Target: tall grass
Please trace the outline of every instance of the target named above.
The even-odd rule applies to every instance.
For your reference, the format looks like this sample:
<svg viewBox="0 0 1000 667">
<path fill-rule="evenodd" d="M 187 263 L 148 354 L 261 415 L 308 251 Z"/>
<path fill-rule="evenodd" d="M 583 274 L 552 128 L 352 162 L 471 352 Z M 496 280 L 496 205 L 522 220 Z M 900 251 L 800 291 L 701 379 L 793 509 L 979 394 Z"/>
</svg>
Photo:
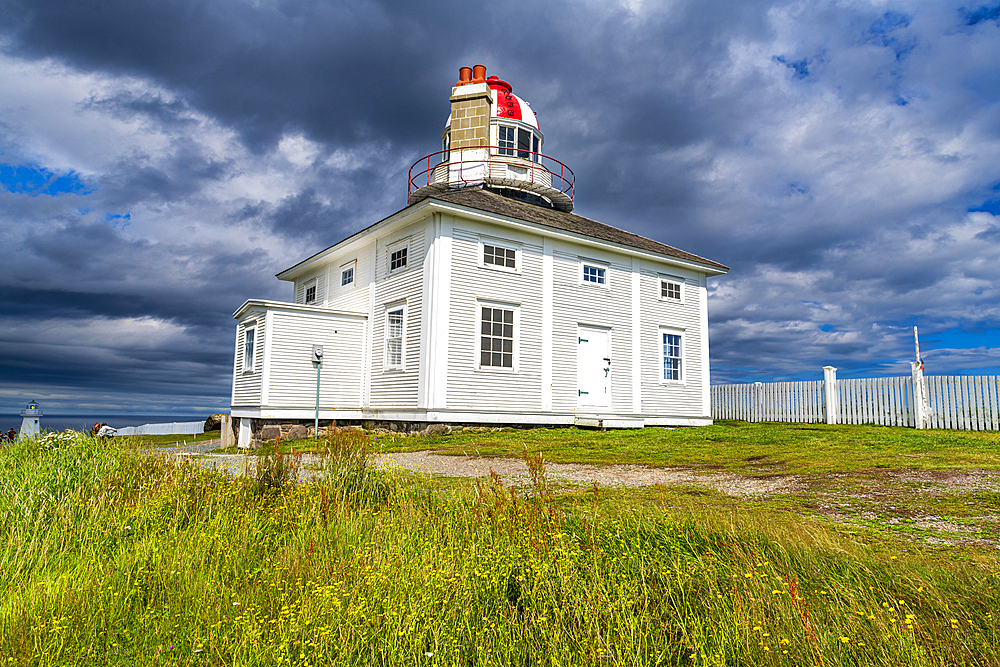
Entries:
<svg viewBox="0 0 1000 667">
<path fill-rule="evenodd" d="M 364 434 L 335 436 L 325 473 L 310 483 L 261 483 L 257 476 L 233 477 L 181 463 L 140 455 L 126 446 L 75 436 L 22 441 L 0 452 L 0 579 L 5 583 L 0 610 L 0 664 L 145 664 L 321 665 L 388 664 L 645 665 L 665 664 L 998 665 L 997 559 L 945 565 L 917 553 L 884 559 L 815 525 L 788 522 L 781 525 L 723 514 L 694 521 L 664 508 L 642 509 L 608 501 L 600 490 L 560 497 L 547 486 L 542 459 L 529 457 L 533 485 L 511 490 L 497 478 L 461 488 L 379 471 L 369 465 Z"/>
</svg>

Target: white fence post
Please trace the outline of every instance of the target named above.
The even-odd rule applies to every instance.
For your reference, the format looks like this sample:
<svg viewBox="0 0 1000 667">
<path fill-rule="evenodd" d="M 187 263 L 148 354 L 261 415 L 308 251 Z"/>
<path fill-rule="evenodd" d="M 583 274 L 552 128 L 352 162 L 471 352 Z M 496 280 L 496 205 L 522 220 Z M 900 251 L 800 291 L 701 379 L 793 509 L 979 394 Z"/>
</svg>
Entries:
<svg viewBox="0 0 1000 667">
<path fill-rule="evenodd" d="M 763 382 L 754 382 L 754 404 L 755 410 L 750 421 L 759 422 L 764 421 L 763 415 L 764 411 L 763 386 Z"/>
<path fill-rule="evenodd" d="M 923 375 L 923 371 L 920 362 L 911 362 L 912 380 L 912 395 L 914 414 L 915 428 L 920 429 L 924 429 L 929 428 L 929 418 L 930 414 L 929 397 L 926 382 Z"/>
<path fill-rule="evenodd" d="M 839 408 L 838 401 L 836 368 L 831 366 L 823 366 L 824 376 L 824 389 L 826 416 L 826 424 L 834 424 L 838 423 Z"/>
</svg>

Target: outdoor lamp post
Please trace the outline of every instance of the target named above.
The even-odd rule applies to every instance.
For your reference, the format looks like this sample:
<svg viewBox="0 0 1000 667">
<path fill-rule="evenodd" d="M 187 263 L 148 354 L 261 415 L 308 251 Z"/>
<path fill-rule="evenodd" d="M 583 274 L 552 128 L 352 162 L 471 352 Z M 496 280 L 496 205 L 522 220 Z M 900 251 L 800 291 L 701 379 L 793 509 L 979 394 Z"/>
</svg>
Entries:
<svg viewBox="0 0 1000 667">
<path fill-rule="evenodd" d="M 320 382 L 323 353 L 323 345 L 313 345 L 312 352 L 312 362 L 315 364 L 317 373 L 316 378 L 316 399 L 315 410 L 314 433 L 314 440 L 318 442 L 319 403 L 320 405 Z"/>
</svg>

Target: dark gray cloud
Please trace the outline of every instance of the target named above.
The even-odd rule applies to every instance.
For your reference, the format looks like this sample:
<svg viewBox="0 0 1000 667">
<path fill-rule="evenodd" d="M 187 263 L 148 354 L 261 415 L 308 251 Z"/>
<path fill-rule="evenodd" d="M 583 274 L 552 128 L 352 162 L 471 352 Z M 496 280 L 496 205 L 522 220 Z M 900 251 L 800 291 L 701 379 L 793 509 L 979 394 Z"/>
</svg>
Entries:
<svg viewBox="0 0 1000 667">
<path fill-rule="evenodd" d="M 572 166 L 577 176 L 577 212 L 727 263 L 734 271 L 713 281 L 711 303 L 714 377 L 727 380 L 814 376 L 829 362 L 850 374 L 901 372 L 909 353 L 908 327 L 918 323 L 929 337 L 928 358 L 950 372 L 1000 368 L 1000 346 L 991 337 L 1000 322 L 1000 234 L 996 220 L 1000 156 L 1000 25 L 995 3 L 890 3 L 690 2 L 419 4 L 399 2 L 96 0 L 73 3 L 8 0 L 0 8 L 0 164 L 26 165 L 81 185 L 74 190 L 0 191 L 0 238 L 6 257 L 0 284 L 0 372 L 10 383 L 0 398 L 15 406 L 23 394 L 67 396 L 80 387 L 119 407 L 129 399 L 114 391 L 126 377 L 142 409 L 228 403 L 233 312 L 245 298 L 288 298 L 291 289 L 272 274 L 404 206 L 406 170 L 419 156 L 436 150 L 458 66 L 483 62 L 532 104 L 546 135 L 545 151 Z"/>
</svg>

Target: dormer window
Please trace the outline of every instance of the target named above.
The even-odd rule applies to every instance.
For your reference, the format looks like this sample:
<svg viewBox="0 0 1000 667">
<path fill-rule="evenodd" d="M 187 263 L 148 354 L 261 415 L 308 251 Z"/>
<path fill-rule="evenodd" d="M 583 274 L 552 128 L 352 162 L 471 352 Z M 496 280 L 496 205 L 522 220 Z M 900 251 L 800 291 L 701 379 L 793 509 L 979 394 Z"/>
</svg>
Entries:
<svg viewBox="0 0 1000 667">
<path fill-rule="evenodd" d="M 389 271 L 391 272 L 400 269 L 405 268 L 407 264 L 407 256 L 408 248 L 404 246 L 398 250 L 392 251 L 390 254 Z"/>
<path fill-rule="evenodd" d="M 300 303 L 309 304 L 316 302 L 317 292 L 317 280 L 314 278 L 304 283 L 301 287 L 302 291 L 300 294 Z"/>
<path fill-rule="evenodd" d="M 608 287 L 607 276 L 608 266 L 588 261 L 581 261 L 580 283 L 586 285 L 592 285 L 604 287 Z"/>
<path fill-rule="evenodd" d="M 513 269 L 516 268 L 516 250 L 493 245 L 483 244 L 483 261 L 485 265 L 489 265 Z"/>
<path fill-rule="evenodd" d="M 683 290 L 682 292 L 683 279 L 672 277 L 660 277 L 660 299 L 668 301 L 683 302 Z"/>
</svg>

